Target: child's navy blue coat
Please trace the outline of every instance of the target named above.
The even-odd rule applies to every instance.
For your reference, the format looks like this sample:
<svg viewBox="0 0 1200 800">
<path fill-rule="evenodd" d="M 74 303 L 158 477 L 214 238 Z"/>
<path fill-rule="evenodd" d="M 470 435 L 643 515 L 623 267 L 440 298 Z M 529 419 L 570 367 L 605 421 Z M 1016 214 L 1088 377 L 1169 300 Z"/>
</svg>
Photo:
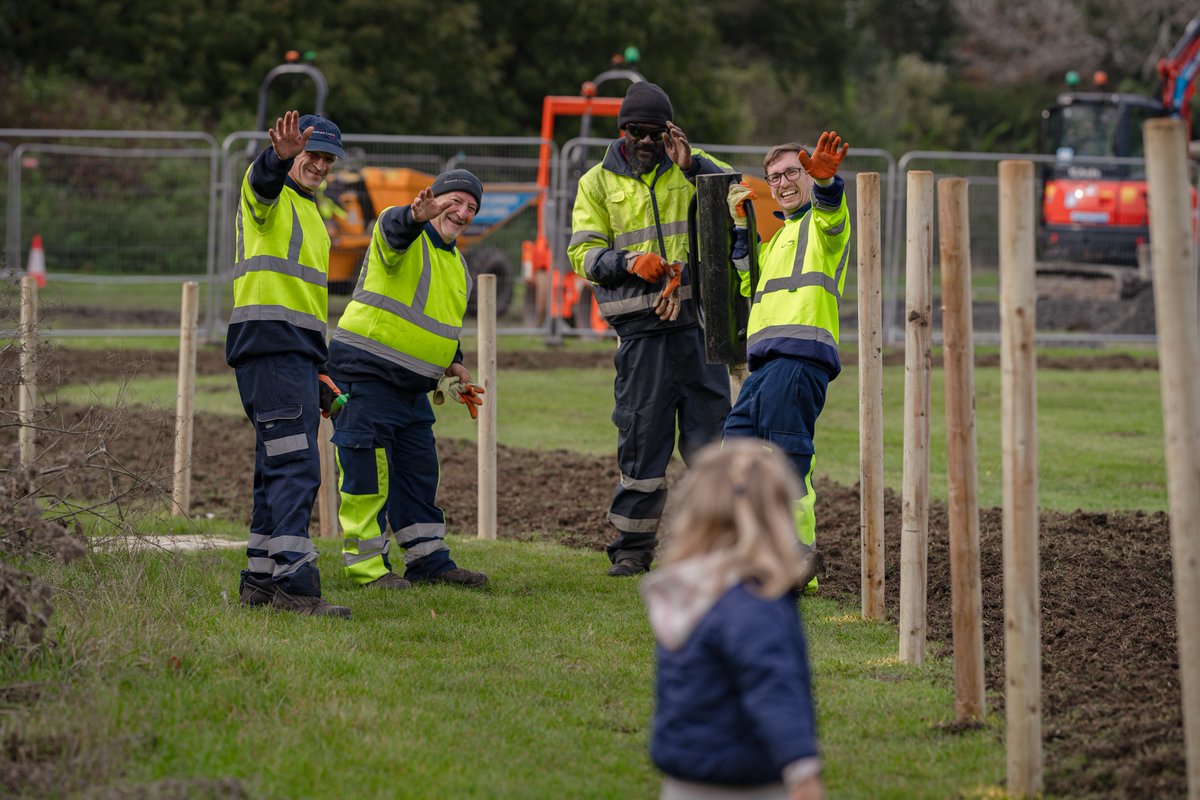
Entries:
<svg viewBox="0 0 1200 800">
<path fill-rule="evenodd" d="M 665 774 L 688 781 L 734 785 L 750 785 L 781 782 L 784 767 L 800 759 L 818 757 L 815 721 L 805 641 L 794 593 L 772 600 L 760 597 L 741 584 L 724 593 L 702 617 L 681 647 L 675 650 L 657 644 L 657 704 L 650 747 L 652 760 Z"/>
</svg>

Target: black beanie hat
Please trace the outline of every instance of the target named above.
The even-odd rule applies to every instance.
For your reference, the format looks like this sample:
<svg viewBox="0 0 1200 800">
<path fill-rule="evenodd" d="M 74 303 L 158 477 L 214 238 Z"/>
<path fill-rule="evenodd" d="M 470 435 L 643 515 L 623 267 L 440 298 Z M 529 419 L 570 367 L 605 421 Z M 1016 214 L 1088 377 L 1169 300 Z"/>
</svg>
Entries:
<svg viewBox="0 0 1200 800">
<path fill-rule="evenodd" d="M 645 82 L 637 82 L 630 86 L 620 107 L 618 118 L 618 129 L 624 129 L 629 123 L 642 123 L 664 126 L 668 122 L 673 120 L 673 109 L 668 95 L 656 84 Z"/>
<path fill-rule="evenodd" d="M 439 175 L 432 185 L 431 190 L 435 197 L 453 191 L 463 191 L 473 196 L 477 204 L 482 205 L 483 188 L 481 181 L 476 176 L 466 169 L 453 169 Z"/>
</svg>

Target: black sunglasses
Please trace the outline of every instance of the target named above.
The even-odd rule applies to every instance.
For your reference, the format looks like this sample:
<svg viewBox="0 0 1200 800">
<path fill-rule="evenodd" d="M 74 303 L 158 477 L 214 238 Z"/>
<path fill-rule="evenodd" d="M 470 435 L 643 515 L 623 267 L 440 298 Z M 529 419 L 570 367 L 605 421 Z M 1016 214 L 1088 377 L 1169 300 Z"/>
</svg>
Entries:
<svg viewBox="0 0 1200 800">
<path fill-rule="evenodd" d="M 625 128 L 626 135 L 632 140 L 640 140 L 646 137 L 649 137 L 654 140 L 661 138 L 666 129 L 662 127 L 644 127 L 640 125 L 632 124 L 628 124 Z"/>
</svg>

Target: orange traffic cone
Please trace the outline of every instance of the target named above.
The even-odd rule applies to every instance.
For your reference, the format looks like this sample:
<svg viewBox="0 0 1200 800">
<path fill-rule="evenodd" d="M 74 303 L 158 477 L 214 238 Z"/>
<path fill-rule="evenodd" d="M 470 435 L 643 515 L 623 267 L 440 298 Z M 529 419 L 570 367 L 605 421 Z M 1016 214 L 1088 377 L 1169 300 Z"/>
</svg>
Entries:
<svg viewBox="0 0 1200 800">
<path fill-rule="evenodd" d="M 39 288 L 44 288 L 46 284 L 45 258 L 40 233 L 33 236 L 30 252 L 27 262 L 27 274 L 34 277 Z"/>
</svg>

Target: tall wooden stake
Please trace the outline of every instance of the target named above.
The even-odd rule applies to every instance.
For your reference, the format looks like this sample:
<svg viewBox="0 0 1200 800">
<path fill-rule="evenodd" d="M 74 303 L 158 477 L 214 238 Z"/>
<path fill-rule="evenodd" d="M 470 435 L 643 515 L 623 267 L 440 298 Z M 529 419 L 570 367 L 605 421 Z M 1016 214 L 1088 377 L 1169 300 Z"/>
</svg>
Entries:
<svg viewBox="0 0 1200 800">
<path fill-rule="evenodd" d="M 321 481 L 317 496 L 318 526 L 318 536 L 322 538 L 335 538 L 340 536 L 341 531 L 338 513 L 339 507 L 338 468 L 332 441 L 333 423 L 328 419 L 323 417 L 319 420 L 317 440 Z"/>
<path fill-rule="evenodd" d="M 1191 230 L 1186 134 L 1183 121 L 1161 117 L 1144 123 L 1148 171 L 1153 281 L 1159 351 L 1176 605 L 1178 646 L 1189 799 L 1200 800 L 1200 492 L 1200 343 L 1200 324 L 1197 320 L 1195 271 L 1196 255 Z"/>
<path fill-rule="evenodd" d="M 1038 497 L 1036 407 L 1036 306 L 1033 163 L 1023 161 L 1002 161 L 999 166 L 1000 218 L 1001 435 L 1002 439 L 1005 633 L 1007 788 L 1016 797 L 1032 797 L 1043 789 L 1039 564 L 1038 541 Z"/>
<path fill-rule="evenodd" d="M 985 694 L 980 565 L 977 454 L 976 449 L 973 332 L 968 185 L 963 177 L 938 180 L 938 201 L 942 286 L 948 491 L 949 538 L 951 562 L 951 597 L 955 675 L 956 717 L 959 722 L 976 721 L 983 719 Z"/>
<path fill-rule="evenodd" d="M 21 281 L 21 305 L 19 335 L 21 346 L 19 361 L 20 385 L 18 396 L 18 418 L 20 425 L 18 437 L 20 467 L 24 470 L 31 468 L 36 457 L 35 442 L 36 429 L 33 425 L 37 404 L 37 327 L 38 323 L 37 284 L 35 276 L 24 276 Z"/>
<path fill-rule="evenodd" d="M 496 540 L 498 531 L 497 505 L 497 422 L 496 372 L 497 366 L 496 337 L 496 279 L 494 275 L 483 274 L 478 277 L 477 295 L 478 353 L 479 384 L 485 389 L 484 402 L 479 411 L 478 426 L 478 539 Z"/>
<path fill-rule="evenodd" d="M 34 277 L 26 276 L 21 279 L 21 305 L 19 331 L 20 344 L 19 369 L 20 385 L 18 395 L 18 419 L 20 426 L 18 430 L 19 463 L 22 470 L 31 468 L 36 457 L 34 418 L 36 414 L 37 399 L 37 328 L 38 322 L 37 283 Z"/>
<path fill-rule="evenodd" d="M 900 635 L 899 657 L 902 662 L 919 665 L 924 663 L 926 639 L 928 508 L 932 318 L 933 207 L 934 187 L 933 173 L 926 171 L 909 171 L 907 179 L 906 297 L 906 316 L 903 478 L 899 631 Z"/>
<path fill-rule="evenodd" d="M 194 404 L 196 373 L 196 341 L 198 318 L 198 282 L 188 281 L 182 285 L 177 391 L 176 429 L 173 467 L 174 477 L 172 501 L 172 515 L 185 517 L 190 511 L 191 471 L 193 440 Z"/>
<path fill-rule="evenodd" d="M 873 173 L 859 173 L 856 180 L 857 199 L 859 350 L 858 348 L 860 427 L 860 532 L 862 619 L 881 621 L 884 617 L 885 568 L 882 370 L 882 297 L 880 175 Z"/>
</svg>

